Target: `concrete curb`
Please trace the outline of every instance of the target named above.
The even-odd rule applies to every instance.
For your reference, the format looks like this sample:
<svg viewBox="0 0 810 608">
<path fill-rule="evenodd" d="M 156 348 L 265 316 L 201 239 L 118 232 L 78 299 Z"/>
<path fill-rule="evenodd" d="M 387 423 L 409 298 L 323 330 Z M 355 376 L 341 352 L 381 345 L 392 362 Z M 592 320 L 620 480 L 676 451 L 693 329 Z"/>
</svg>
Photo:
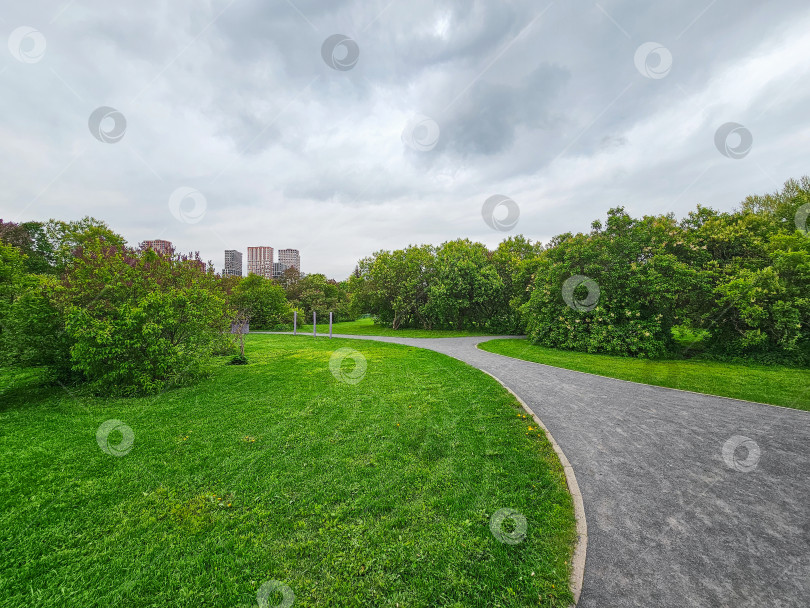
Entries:
<svg viewBox="0 0 810 608">
<path fill-rule="evenodd" d="M 493 378 L 515 398 L 543 431 L 551 444 L 563 467 L 569 491 L 573 499 L 578 540 L 572 556 L 569 587 L 574 597 L 574 607 L 578 603 L 583 587 L 588 538 L 586 517 L 583 500 L 573 468 L 563 451 L 549 430 L 524 401 L 509 387 L 497 377 L 487 371 L 476 368 Z"/>
</svg>

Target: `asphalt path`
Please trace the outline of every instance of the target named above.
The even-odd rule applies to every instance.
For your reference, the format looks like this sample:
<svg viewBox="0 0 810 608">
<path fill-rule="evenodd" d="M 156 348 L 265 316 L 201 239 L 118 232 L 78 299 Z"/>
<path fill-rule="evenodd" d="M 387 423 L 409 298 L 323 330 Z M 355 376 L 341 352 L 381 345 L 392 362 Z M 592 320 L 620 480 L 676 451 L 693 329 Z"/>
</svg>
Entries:
<svg viewBox="0 0 810 608">
<path fill-rule="evenodd" d="M 494 376 L 521 398 L 546 426 L 573 466 L 583 500 L 588 530 L 587 553 L 583 588 L 578 605 L 582 608 L 642 607 L 810 607 L 810 412 L 686 392 L 602 377 L 515 359 L 480 350 L 476 345 L 493 337 L 425 339 L 335 335 L 340 338 L 369 339 L 429 349 L 454 357 Z"/>
</svg>

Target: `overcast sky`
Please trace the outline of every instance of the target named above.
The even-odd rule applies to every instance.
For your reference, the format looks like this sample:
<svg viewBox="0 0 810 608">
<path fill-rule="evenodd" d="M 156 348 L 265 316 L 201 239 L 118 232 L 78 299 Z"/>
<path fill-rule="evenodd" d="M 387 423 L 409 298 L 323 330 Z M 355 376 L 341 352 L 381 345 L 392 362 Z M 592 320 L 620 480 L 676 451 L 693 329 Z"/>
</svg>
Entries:
<svg viewBox="0 0 810 608">
<path fill-rule="evenodd" d="M 300 249 L 303 270 L 345 279 L 359 259 L 377 250 L 468 237 L 493 247 L 506 236 L 520 233 L 543 242 L 564 231 L 585 231 L 612 206 L 623 205 L 635 215 L 675 212 L 680 218 L 698 203 L 729 211 L 748 194 L 775 191 L 786 179 L 810 173 L 810 6 L 806 0 L 685 0 L 649 3 L 627 0 L 457 0 L 224 0 L 115 3 L 85 0 L 46 2 L 6 3 L 0 12 L 0 27 L 9 44 L 0 53 L 0 218 L 15 221 L 98 217 L 135 244 L 151 237 L 171 240 L 180 251 L 198 250 L 221 270 L 225 249 L 260 245 Z M 481 208 L 495 194 L 513 200 L 495 206 L 494 220 L 486 221 Z"/>
</svg>

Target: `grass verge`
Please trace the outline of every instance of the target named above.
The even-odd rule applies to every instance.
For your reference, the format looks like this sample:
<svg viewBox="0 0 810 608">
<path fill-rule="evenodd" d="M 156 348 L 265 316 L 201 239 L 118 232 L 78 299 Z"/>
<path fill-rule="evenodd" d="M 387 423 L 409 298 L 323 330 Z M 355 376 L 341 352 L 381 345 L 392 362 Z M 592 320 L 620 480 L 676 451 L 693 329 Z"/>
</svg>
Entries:
<svg viewBox="0 0 810 608">
<path fill-rule="evenodd" d="M 492 340 L 480 344 L 478 348 L 498 354 L 557 367 L 642 383 L 787 407 L 803 410 L 810 410 L 810 370 L 798 368 L 732 363 L 702 360 L 650 360 L 591 354 L 553 349 L 532 344 L 527 340 Z"/>
<path fill-rule="evenodd" d="M 247 366 L 218 365 L 212 376 L 195 386 L 176 389 L 155 397 L 132 399 L 100 398 L 40 385 L 36 372 L 0 371 L 0 544 L 0 606 L 256 606 L 256 593 L 267 581 L 280 581 L 295 594 L 294 606 L 567 606 L 572 599 L 567 583 L 576 534 L 572 503 L 559 462 L 544 434 L 523 417 L 517 402 L 494 379 L 457 361 L 429 351 L 388 344 L 345 340 L 308 340 L 282 335 L 249 335 L 246 340 Z M 500 543 L 490 529 L 492 515 L 502 508 L 514 509 L 527 518 L 526 538 L 516 544 Z M 329 369 L 333 350 L 355 348 L 366 359 L 366 373 L 348 356 L 334 370 L 357 384 L 339 381 Z M 98 443 L 98 428 L 111 418 L 123 422 L 104 440 Z M 281 593 L 269 596 L 269 606 L 282 604 Z M 134 443 L 120 445 L 130 428 Z M 514 533 L 507 519 L 503 532 Z"/>
<path fill-rule="evenodd" d="M 408 329 L 393 329 L 373 324 L 373 318 L 363 318 L 356 321 L 333 323 L 333 334 L 386 336 L 395 337 L 424 338 L 434 338 L 457 337 L 492 335 L 492 333 L 469 331 Z M 319 321 L 317 327 L 318 335 L 328 335 L 329 327 L 327 318 Z M 311 324 L 299 327 L 299 333 L 306 334 L 312 334 L 313 328 Z"/>
</svg>

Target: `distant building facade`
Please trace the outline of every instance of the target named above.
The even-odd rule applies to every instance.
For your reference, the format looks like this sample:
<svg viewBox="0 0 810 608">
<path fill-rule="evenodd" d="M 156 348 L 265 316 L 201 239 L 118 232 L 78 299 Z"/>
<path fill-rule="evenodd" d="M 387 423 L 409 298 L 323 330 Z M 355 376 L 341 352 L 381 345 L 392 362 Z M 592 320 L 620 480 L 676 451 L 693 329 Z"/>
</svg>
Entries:
<svg viewBox="0 0 810 608">
<path fill-rule="evenodd" d="M 224 277 L 231 276 L 235 276 L 242 277 L 243 261 L 243 256 L 242 252 L 235 250 L 225 250 L 225 263 L 222 276 Z"/>
<path fill-rule="evenodd" d="M 282 278 L 284 271 L 287 270 L 288 266 L 279 262 L 273 263 L 273 278 L 278 279 Z"/>
<path fill-rule="evenodd" d="M 281 249 L 278 253 L 278 262 L 289 268 L 295 268 L 300 273 L 301 269 L 300 264 L 300 254 L 298 249 Z"/>
<path fill-rule="evenodd" d="M 254 274 L 268 278 L 273 278 L 273 263 L 274 251 L 272 247 L 264 246 L 259 246 L 255 247 L 248 247 L 247 274 Z"/>
<path fill-rule="evenodd" d="M 147 240 L 143 242 L 143 247 L 146 249 L 150 249 L 160 254 L 165 255 L 172 255 L 173 251 L 173 246 L 171 242 L 166 240 L 161 240 Z"/>
</svg>

